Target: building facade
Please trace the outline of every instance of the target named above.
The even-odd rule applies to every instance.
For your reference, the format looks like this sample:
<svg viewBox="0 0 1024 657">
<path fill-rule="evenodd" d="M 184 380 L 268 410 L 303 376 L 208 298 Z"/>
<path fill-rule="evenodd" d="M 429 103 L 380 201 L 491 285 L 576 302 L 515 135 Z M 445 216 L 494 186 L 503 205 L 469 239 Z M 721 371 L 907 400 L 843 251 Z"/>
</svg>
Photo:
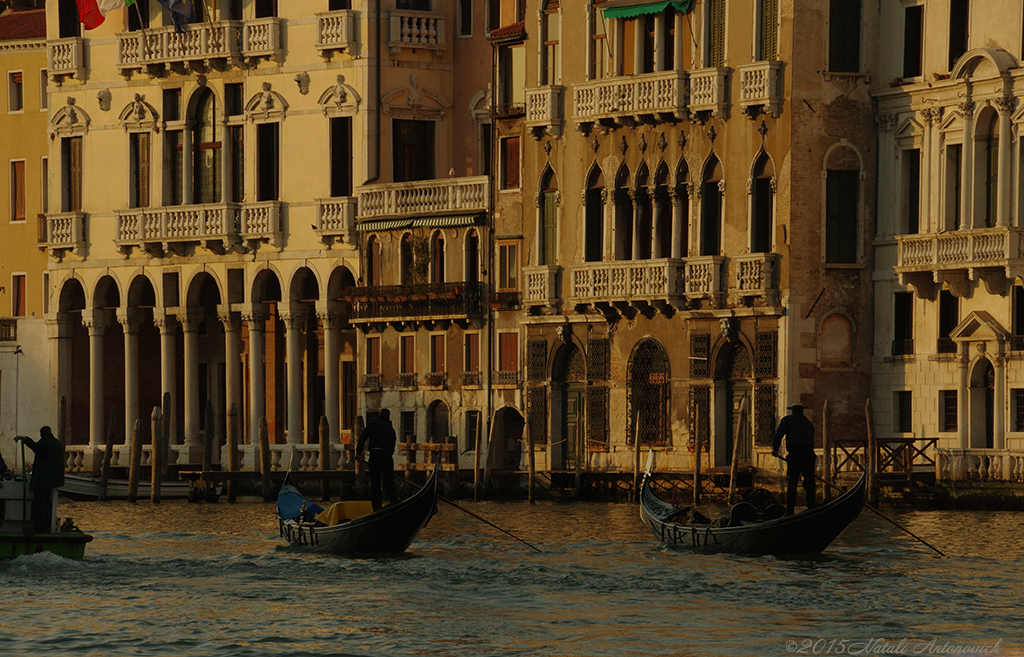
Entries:
<svg viewBox="0 0 1024 657">
<path fill-rule="evenodd" d="M 884 51 L 873 87 L 878 106 L 879 179 L 875 285 L 876 332 L 873 397 L 878 413 L 877 433 L 892 441 L 911 441 L 937 448 L 937 469 L 945 476 L 1021 480 L 1024 475 L 1024 361 L 1021 233 L 1022 218 L 1020 129 L 1024 118 L 1021 60 L 1024 55 L 1024 11 L 1018 3 L 985 4 L 954 0 L 937 3 L 882 3 L 882 42 L 904 44 Z"/>
</svg>

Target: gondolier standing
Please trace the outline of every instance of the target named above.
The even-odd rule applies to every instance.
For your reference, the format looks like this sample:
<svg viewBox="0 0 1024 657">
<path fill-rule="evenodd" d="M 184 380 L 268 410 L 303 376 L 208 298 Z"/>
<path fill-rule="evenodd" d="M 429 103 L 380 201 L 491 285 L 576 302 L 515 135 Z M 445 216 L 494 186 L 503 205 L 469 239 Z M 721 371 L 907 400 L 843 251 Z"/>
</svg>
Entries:
<svg viewBox="0 0 1024 657">
<path fill-rule="evenodd" d="M 368 444 L 369 450 L 368 464 L 369 464 L 371 502 L 374 510 L 380 509 L 382 505 L 381 483 L 387 490 L 391 504 L 399 502 L 393 476 L 394 470 L 393 455 L 396 444 L 396 434 L 390 420 L 390 410 L 382 409 L 377 418 L 369 423 L 360 436 L 356 448 L 357 457 L 361 456 L 364 445 Z"/>
<path fill-rule="evenodd" d="M 795 404 L 787 408 L 792 412 L 782 419 L 774 437 L 772 448 L 772 455 L 779 457 L 778 451 L 785 436 L 786 441 L 788 469 L 787 474 L 788 482 L 787 509 L 790 514 L 794 512 L 798 482 L 802 476 L 808 509 L 815 505 L 815 475 L 814 428 L 812 422 L 802 413 L 805 407 L 800 404 Z"/>
<path fill-rule="evenodd" d="M 20 440 L 36 454 L 31 475 L 30 489 L 33 493 L 31 505 L 31 516 L 34 532 L 39 533 L 51 533 L 52 501 L 53 491 L 64 484 L 65 451 L 63 445 L 53 434 L 49 426 L 43 426 L 40 430 L 40 440 L 36 441 L 26 436 L 15 436 L 14 441 Z"/>
</svg>

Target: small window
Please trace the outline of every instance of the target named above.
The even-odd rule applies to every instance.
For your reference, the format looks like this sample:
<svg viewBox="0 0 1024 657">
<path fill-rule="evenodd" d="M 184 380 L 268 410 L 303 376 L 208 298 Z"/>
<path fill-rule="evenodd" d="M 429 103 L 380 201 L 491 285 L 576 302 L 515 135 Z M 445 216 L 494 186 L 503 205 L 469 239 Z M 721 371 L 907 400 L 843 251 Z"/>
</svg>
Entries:
<svg viewBox="0 0 1024 657">
<path fill-rule="evenodd" d="M 518 284 L 518 270 L 519 266 L 518 255 L 518 244 L 514 242 L 507 242 L 497 244 L 498 258 L 498 291 L 514 291 L 519 289 Z"/>
<path fill-rule="evenodd" d="M 499 333 L 499 367 L 501 371 L 519 371 L 518 360 L 518 333 L 512 332 Z"/>
<path fill-rule="evenodd" d="M 225 114 L 228 116 L 240 116 L 244 114 L 243 83 L 226 83 L 224 86 L 224 96 Z"/>
<path fill-rule="evenodd" d="M 970 0 L 950 0 L 949 30 L 949 70 L 953 69 L 957 61 L 968 49 L 969 35 Z"/>
<path fill-rule="evenodd" d="M 416 411 L 401 411 L 400 420 L 400 434 L 399 439 L 404 442 L 412 443 L 416 443 Z"/>
<path fill-rule="evenodd" d="M 150 207 L 150 163 L 151 157 L 149 133 L 131 133 L 130 138 L 130 156 L 131 160 L 130 173 L 130 208 L 143 208 Z"/>
<path fill-rule="evenodd" d="M 82 208 L 82 179 L 83 175 L 82 162 L 82 136 L 63 138 L 61 145 L 62 167 L 62 212 L 79 212 Z"/>
<path fill-rule="evenodd" d="M 956 432 L 958 429 L 958 411 L 957 390 L 943 390 L 939 392 L 939 411 L 940 415 L 939 422 L 941 432 Z"/>
<path fill-rule="evenodd" d="M 25 160 L 17 160 L 10 163 L 10 201 L 11 212 L 10 221 L 15 222 L 24 222 L 26 219 L 26 197 Z"/>
<path fill-rule="evenodd" d="M 280 187 L 280 160 L 279 123 L 264 123 L 257 126 L 256 143 L 257 153 L 257 201 L 274 201 L 279 199 Z"/>
<path fill-rule="evenodd" d="M 921 231 L 920 220 L 920 201 L 921 187 L 920 183 L 921 155 L 919 149 L 910 149 L 903 152 L 903 173 L 905 195 L 904 199 L 905 229 L 907 234 L 916 234 Z"/>
<path fill-rule="evenodd" d="M 959 300 L 948 290 L 940 290 L 939 295 L 939 333 L 937 347 L 937 353 L 956 353 L 957 349 L 956 344 L 949 336 L 959 323 Z"/>
<path fill-rule="evenodd" d="M 829 71 L 834 72 L 843 72 L 856 73 L 860 72 L 861 26 L 861 0 L 830 0 L 829 23 Z"/>
<path fill-rule="evenodd" d="M 903 78 L 913 78 L 922 75 L 923 6 L 924 5 L 913 5 L 905 8 L 904 17 L 904 49 Z"/>
<path fill-rule="evenodd" d="M 829 170 L 826 174 L 826 263 L 839 264 L 855 264 L 858 258 L 859 186 L 859 172 L 855 170 Z"/>
<path fill-rule="evenodd" d="M 962 215 L 961 197 L 962 193 L 962 168 L 963 164 L 962 159 L 963 148 L 961 144 L 952 144 L 947 147 L 945 161 L 946 170 L 945 174 L 946 178 L 945 230 L 956 230 L 961 227 Z"/>
<path fill-rule="evenodd" d="M 26 316 L 27 288 L 27 278 L 25 274 L 13 274 L 11 278 L 11 316 L 18 317 Z"/>
<path fill-rule="evenodd" d="M 1024 431 L 1024 389 L 1011 389 L 1011 412 L 1013 431 L 1020 432 Z"/>
<path fill-rule="evenodd" d="M 18 71 L 8 72 L 8 94 L 9 106 L 8 108 L 10 112 L 20 112 L 24 110 L 24 88 L 22 72 Z"/>
<path fill-rule="evenodd" d="M 352 178 L 352 117 L 333 117 L 330 121 L 331 173 L 331 196 L 335 198 L 351 196 L 353 187 Z"/>
<path fill-rule="evenodd" d="M 899 433 L 910 433 L 913 431 L 912 424 L 912 395 L 911 391 L 899 391 L 895 393 L 894 402 L 894 430 Z"/>
<path fill-rule="evenodd" d="M 128 30 L 132 32 L 141 30 L 149 26 L 150 19 L 149 2 L 132 2 L 127 8 Z"/>
<path fill-rule="evenodd" d="M 382 275 L 382 256 L 380 240 L 376 236 L 372 236 L 367 240 L 366 253 L 366 280 L 365 282 L 367 286 L 377 286 L 381 285 Z"/>
<path fill-rule="evenodd" d="M 501 177 L 501 189 L 518 189 L 520 186 L 520 144 L 519 137 L 509 137 L 500 139 Z"/>
<path fill-rule="evenodd" d="M 435 121 L 393 119 L 393 174 L 395 182 L 403 182 L 434 179 L 435 175 Z"/>
<path fill-rule="evenodd" d="M 366 340 L 366 374 L 380 374 L 381 370 L 380 353 L 380 337 L 368 337 Z"/>
<path fill-rule="evenodd" d="M 400 337 L 400 373 L 409 374 L 416 372 L 415 363 L 415 338 L 411 335 L 404 335 Z"/>
<path fill-rule="evenodd" d="M 169 122 L 181 120 L 180 108 L 181 102 L 181 88 L 163 89 L 162 95 L 164 119 Z"/>
<path fill-rule="evenodd" d="M 473 6 L 474 0 L 459 0 L 459 36 L 468 37 L 473 35 Z"/>
<path fill-rule="evenodd" d="M 255 18 L 266 18 L 278 16 L 278 0 L 255 0 Z M 197 6 L 203 3 L 195 3 Z M 198 15 L 195 17 L 200 20 Z"/>
<path fill-rule="evenodd" d="M 892 347 L 892 356 L 910 355 L 914 354 L 913 333 L 913 292 L 895 292 L 894 297 L 894 337 Z"/>
<path fill-rule="evenodd" d="M 40 108 L 43 112 L 48 109 L 48 71 L 45 69 L 40 69 Z"/>
<path fill-rule="evenodd" d="M 48 191 L 49 181 L 49 173 L 48 158 L 44 156 L 41 160 L 41 203 L 42 213 L 45 214 L 49 213 Z"/>
</svg>

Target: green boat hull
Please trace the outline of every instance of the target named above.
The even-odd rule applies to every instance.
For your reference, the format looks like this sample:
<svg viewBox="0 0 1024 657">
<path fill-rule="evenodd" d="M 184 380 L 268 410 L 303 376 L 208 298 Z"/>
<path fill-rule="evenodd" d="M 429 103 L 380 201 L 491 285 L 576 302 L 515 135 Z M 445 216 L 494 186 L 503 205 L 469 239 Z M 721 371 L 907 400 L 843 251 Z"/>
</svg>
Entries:
<svg viewBox="0 0 1024 657">
<path fill-rule="evenodd" d="M 80 559 L 84 557 L 86 543 L 92 541 L 92 536 L 78 531 L 52 534 L 39 534 L 29 535 L 9 533 L 0 533 L 0 560 L 11 559 L 24 555 L 28 555 L 43 552 L 49 552 L 65 558 L 74 559 Z"/>
</svg>

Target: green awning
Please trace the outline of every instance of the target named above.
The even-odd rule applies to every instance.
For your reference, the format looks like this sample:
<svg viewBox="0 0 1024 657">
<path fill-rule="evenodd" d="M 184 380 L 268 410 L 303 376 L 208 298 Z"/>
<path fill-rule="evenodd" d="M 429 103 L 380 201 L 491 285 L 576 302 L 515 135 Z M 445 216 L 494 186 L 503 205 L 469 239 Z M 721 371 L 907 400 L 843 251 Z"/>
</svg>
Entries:
<svg viewBox="0 0 1024 657">
<path fill-rule="evenodd" d="M 612 0 L 604 5 L 604 18 L 632 18 L 643 15 L 662 13 L 668 8 L 672 8 L 682 13 L 686 13 L 692 10 L 693 0 L 650 1 L 646 0 L 623 0 L 619 2 Z"/>
<path fill-rule="evenodd" d="M 399 219 L 372 220 L 360 222 L 357 228 L 360 232 L 383 231 L 420 227 L 451 227 L 475 225 L 482 222 L 483 214 L 462 215 L 433 216 Z"/>
</svg>

